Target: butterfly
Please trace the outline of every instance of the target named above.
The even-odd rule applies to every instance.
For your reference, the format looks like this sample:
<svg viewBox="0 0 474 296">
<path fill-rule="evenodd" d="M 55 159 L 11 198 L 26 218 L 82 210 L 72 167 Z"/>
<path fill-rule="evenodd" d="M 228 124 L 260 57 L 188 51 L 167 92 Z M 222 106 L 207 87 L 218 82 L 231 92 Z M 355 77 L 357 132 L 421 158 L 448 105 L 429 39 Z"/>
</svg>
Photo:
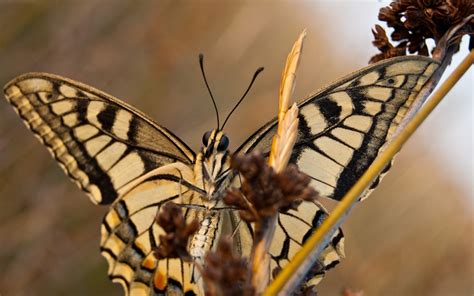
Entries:
<svg viewBox="0 0 474 296">
<path fill-rule="evenodd" d="M 200 151 L 196 154 L 182 140 L 135 108 L 101 91 L 84 84 L 60 76 L 44 73 L 28 73 L 14 79 L 4 87 L 5 97 L 28 127 L 48 149 L 67 175 L 98 205 L 108 205 L 109 209 L 101 225 L 101 253 L 108 261 L 108 274 L 112 281 L 120 283 L 128 295 L 151 295 L 167 293 L 202 294 L 202 284 L 192 263 L 176 259 L 157 260 L 153 254 L 163 230 L 154 221 L 157 211 L 170 200 L 181 206 L 187 221 L 198 219 L 201 227 L 189 241 L 189 252 L 197 260 L 216 246 L 216 241 L 224 234 L 233 233 L 235 251 L 245 255 L 251 251 L 253 227 L 241 221 L 235 209 L 226 206 L 221 199 L 226 189 L 236 184 L 237 174 L 230 167 L 229 139 L 220 126 L 204 134 Z M 385 60 L 355 72 L 320 90 L 300 102 L 298 135 L 290 160 L 312 179 L 311 184 L 323 197 L 339 200 L 367 169 L 400 124 L 421 88 L 439 66 L 437 62 L 427 57 L 407 56 Z M 298 209 L 279 214 L 274 237 L 270 248 L 271 268 L 284 267 L 306 240 L 327 216 L 327 212 L 318 201 L 301 203 Z M 317 283 L 328 269 L 336 265 L 344 255 L 344 240 L 342 232 L 337 231 L 317 262 L 314 271 L 307 279 L 309 284 Z M 234 153 L 247 153 L 258 150 L 268 156 L 272 140 L 277 128 L 277 122 L 274 118 L 248 138 Z M 365 196 L 378 184 L 376 180 Z"/>
</svg>

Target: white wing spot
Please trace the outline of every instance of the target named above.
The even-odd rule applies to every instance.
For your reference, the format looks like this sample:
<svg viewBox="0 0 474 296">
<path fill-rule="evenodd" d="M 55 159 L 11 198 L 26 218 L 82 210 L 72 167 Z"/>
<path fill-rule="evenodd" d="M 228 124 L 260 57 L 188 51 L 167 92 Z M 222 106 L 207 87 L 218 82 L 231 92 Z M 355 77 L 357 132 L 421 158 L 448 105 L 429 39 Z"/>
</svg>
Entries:
<svg viewBox="0 0 474 296">
<path fill-rule="evenodd" d="M 351 130 L 350 130 L 343 128 L 339 128 L 339 127 L 331 131 L 331 134 L 335 136 L 342 141 L 355 149 L 359 149 L 361 146 L 363 142 L 364 136 L 364 134 Z"/>
<path fill-rule="evenodd" d="M 130 123 L 132 119 L 132 114 L 129 112 L 122 109 L 116 113 L 116 115 L 115 120 L 112 128 L 112 132 L 118 137 L 122 139 L 127 140 L 128 138 L 128 132 L 130 127 Z"/>
<path fill-rule="evenodd" d="M 5 90 L 5 94 L 8 100 L 9 100 L 13 97 L 17 97 L 22 95 L 21 91 L 20 90 L 17 86 L 13 85 L 12 85 L 6 89 Z"/>
<path fill-rule="evenodd" d="M 307 124 L 310 129 L 310 132 L 314 135 L 319 133 L 323 131 L 327 128 L 327 124 L 322 113 L 320 112 L 319 108 L 315 105 L 311 103 L 301 107 L 300 112 Z"/>
<path fill-rule="evenodd" d="M 305 234 L 308 229 L 308 226 L 304 223 L 298 219 L 295 218 L 288 215 L 280 214 L 279 219 L 284 228 L 288 231 L 291 237 L 300 243 L 303 243 L 303 238 Z"/>
<path fill-rule="evenodd" d="M 115 189 L 121 188 L 121 187 L 142 174 L 145 170 L 145 167 L 143 161 L 140 156 L 136 153 L 130 153 L 123 158 L 116 164 L 110 169 L 109 174 L 111 178 L 113 184 Z"/>
<path fill-rule="evenodd" d="M 75 106 L 75 104 L 71 101 L 67 100 L 63 100 L 55 103 L 52 103 L 51 106 L 52 111 L 57 115 L 61 115 L 69 112 L 73 110 Z"/>
<path fill-rule="evenodd" d="M 157 207 L 148 207 L 146 208 L 141 210 L 135 214 L 131 214 L 130 218 L 137 231 L 137 233 L 142 233 L 148 229 L 149 229 L 155 220 L 156 215 L 158 210 Z"/>
<path fill-rule="evenodd" d="M 65 125 L 69 126 L 67 127 L 72 127 L 76 126 L 79 122 L 78 118 L 78 114 L 76 113 L 70 113 L 63 117 L 63 119 L 62 119 Z"/>
<path fill-rule="evenodd" d="M 98 129 L 91 125 L 86 124 L 75 128 L 74 130 L 74 134 L 77 138 L 78 140 L 83 141 L 84 141 L 92 137 L 98 133 L 99 131 Z"/>
<path fill-rule="evenodd" d="M 99 136 L 94 138 L 90 140 L 85 143 L 85 147 L 90 156 L 93 157 L 105 147 L 111 140 L 110 136 L 105 135 L 101 135 Z"/>
<path fill-rule="evenodd" d="M 331 196 L 334 192 L 334 188 L 328 185 L 316 180 L 311 180 L 310 186 L 314 188 L 321 196 L 327 197 Z"/>
<path fill-rule="evenodd" d="M 369 87 L 366 92 L 366 95 L 370 98 L 381 101 L 387 101 L 391 98 L 393 90 L 392 88 L 384 87 Z"/>
<path fill-rule="evenodd" d="M 77 89 L 74 88 L 68 85 L 64 84 L 62 84 L 59 89 L 62 95 L 63 95 L 66 97 L 72 98 L 77 97 Z"/>
<path fill-rule="evenodd" d="M 364 86 L 373 84 L 378 80 L 380 76 L 378 72 L 376 71 L 372 71 L 365 75 L 360 78 L 359 79 L 359 86 Z"/>
<path fill-rule="evenodd" d="M 114 142 L 113 144 L 109 146 L 97 155 L 96 158 L 102 170 L 107 171 L 118 161 L 127 148 L 128 147 L 124 144 L 119 142 Z"/>
<path fill-rule="evenodd" d="M 89 184 L 87 187 L 87 190 L 90 194 L 92 202 L 96 204 L 100 203 L 102 200 L 102 195 L 100 190 L 97 186 L 93 184 Z"/>
<path fill-rule="evenodd" d="M 372 123 L 372 118 L 368 116 L 356 115 L 354 115 L 349 117 L 344 121 L 344 125 L 358 130 L 363 132 L 367 132 L 371 127 Z"/>
<path fill-rule="evenodd" d="M 297 163 L 300 169 L 307 174 L 316 179 L 335 187 L 340 173 L 342 171 L 343 167 L 338 164 L 327 157 L 317 152 L 310 149 L 306 149 L 302 154 Z"/>
<path fill-rule="evenodd" d="M 53 83 L 47 80 L 38 78 L 31 78 L 17 83 L 21 89 L 24 94 L 28 94 L 43 91 L 47 91 L 51 92 L 53 89 Z"/>
<path fill-rule="evenodd" d="M 105 105 L 103 102 L 99 101 L 91 101 L 88 106 L 87 109 L 87 120 L 91 123 L 98 127 L 101 127 L 101 123 L 98 121 L 98 117 L 97 116 L 105 109 Z"/>
<path fill-rule="evenodd" d="M 368 114 L 373 116 L 381 112 L 382 110 L 382 103 L 370 101 L 364 101 L 364 112 Z"/>
<path fill-rule="evenodd" d="M 339 142 L 328 137 L 321 137 L 314 141 L 315 145 L 327 155 L 339 163 L 345 166 L 349 163 L 352 158 L 353 153 L 352 149 Z"/>
</svg>

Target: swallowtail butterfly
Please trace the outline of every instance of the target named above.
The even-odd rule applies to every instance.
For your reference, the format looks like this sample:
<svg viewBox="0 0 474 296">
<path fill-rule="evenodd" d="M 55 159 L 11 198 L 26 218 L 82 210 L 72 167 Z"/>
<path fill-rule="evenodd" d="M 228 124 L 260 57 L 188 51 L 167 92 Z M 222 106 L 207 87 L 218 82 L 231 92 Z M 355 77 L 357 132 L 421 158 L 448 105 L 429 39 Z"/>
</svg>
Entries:
<svg viewBox="0 0 474 296">
<path fill-rule="evenodd" d="M 48 149 L 66 173 L 97 204 L 110 206 L 101 226 L 101 252 L 108 262 L 110 279 L 121 284 L 128 295 L 150 295 L 170 293 L 202 294 L 199 276 L 191 264 L 177 259 L 156 260 L 152 252 L 163 231 L 154 221 L 157 212 L 168 200 L 180 204 L 187 219 L 199 219 L 201 227 L 189 242 L 190 253 L 197 258 L 216 245 L 217 240 L 223 233 L 234 233 L 235 250 L 248 255 L 252 242 L 252 227 L 240 222 L 238 214 L 219 200 L 223 192 L 235 181 L 236 173 L 229 170 L 229 161 L 232 154 L 227 148 L 229 140 L 220 128 L 204 134 L 202 149 L 196 154 L 179 138 L 133 107 L 103 92 L 81 83 L 59 76 L 43 73 L 28 73 L 15 78 L 5 86 L 4 91 L 7 99 L 25 123 Z M 339 200 L 366 170 L 404 117 L 422 86 L 438 67 L 438 62 L 418 55 L 386 60 L 357 71 L 308 97 L 300 103 L 298 137 L 290 160 L 311 177 L 313 186 L 325 197 Z M 275 236 L 270 249 L 271 267 L 284 266 L 327 215 L 323 207 L 318 202 L 304 202 L 298 209 L 279 215 Z M 319 259 L 316 273 L 311 275 L 310 282 L 317 282 L 327 269 L 335 265 L 344 254 L 342 232 L 337 232 Z M 237 149 L 236 153 L 247 153 L 254 150 L 260 150 L 268 155 L 277 124 L 274 119 L 254 133 Z"/>
</svg>

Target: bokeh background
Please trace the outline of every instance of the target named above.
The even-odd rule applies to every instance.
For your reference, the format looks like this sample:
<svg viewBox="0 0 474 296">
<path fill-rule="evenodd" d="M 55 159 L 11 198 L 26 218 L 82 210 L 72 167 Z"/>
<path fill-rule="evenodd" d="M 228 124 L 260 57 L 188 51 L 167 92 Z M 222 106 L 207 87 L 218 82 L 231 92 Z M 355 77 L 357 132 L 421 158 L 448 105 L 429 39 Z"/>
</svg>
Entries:
<svg viewBox="0 0 474 296">
<path fill-rule="evenodd" d="M 95 86 L 136 106 L 181 137 L 195 149 L 199 147 L 202 133 L 215 125 L 214 112 L 200 74 L 197 55 L 205 52 L 207 75 L 222 114 L 227 114 L 244 90 L 257 66 L 266 66 L 248 97 L 227 125 L 233 149 L 256 129 L 276 114 L 279 79 L 287 54 L 300 31 L 307 27 L 308 33 L 297 81 L 296 97 L 303 97 L 330 82 L 363 66 L 376 51 L 371 45 L 372 35 L 370 30 L 377 21 L 377 12 L 388 1 L 139 1 L 110 0 L 80 1 L 28 1 L 0 0 L 0 85 L 19 74 L 31 71 L 43 71 L 63 75 Z M 473 251 L 473 72 L 471 69 L 462 79 L 400 153 L 392 170 L 372 196 L 356 208 L 345 224 L 347 258 L 320 285 L 320 295 L 340 295 L 343 288 L 362 290 L 368 295 L 473 295 L 474 262 Z M 46 151 L 24 126 L 8 104 L 0 99 L 0 292 L 1 296 L 20 295 L 122 295 L 121 286 L 110 283 L 106 275 L 106 262 L 99 254 L 99 224 L 107 208 L 95 207 L 65 176 Z M 454 62 L 455 66 L 468 51 L 465 39 L 461 50 Z"/>
</svg>

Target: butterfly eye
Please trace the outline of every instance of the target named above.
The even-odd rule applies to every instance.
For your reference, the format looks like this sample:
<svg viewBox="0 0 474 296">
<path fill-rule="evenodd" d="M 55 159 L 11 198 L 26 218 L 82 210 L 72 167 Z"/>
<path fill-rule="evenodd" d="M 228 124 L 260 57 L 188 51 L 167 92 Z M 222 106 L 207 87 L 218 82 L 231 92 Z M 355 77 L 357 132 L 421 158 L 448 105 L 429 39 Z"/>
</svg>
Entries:
<svg viewBox="0 0 474 296">
<path fill-rule="evenodd" d="M 204 146 L 207 146 L 209 141 L 209 139 L 211 135 L 211 131 L 207 131 L 203 136 L 202 141 Z"/>
<path fill-rule="evenodd" d="M 228 148 L 229 142 L 229 140 L 227 136 L 223 135 L 220 140 L 217 148 L 218 151 L 224 151 Z"/>
</svg>

